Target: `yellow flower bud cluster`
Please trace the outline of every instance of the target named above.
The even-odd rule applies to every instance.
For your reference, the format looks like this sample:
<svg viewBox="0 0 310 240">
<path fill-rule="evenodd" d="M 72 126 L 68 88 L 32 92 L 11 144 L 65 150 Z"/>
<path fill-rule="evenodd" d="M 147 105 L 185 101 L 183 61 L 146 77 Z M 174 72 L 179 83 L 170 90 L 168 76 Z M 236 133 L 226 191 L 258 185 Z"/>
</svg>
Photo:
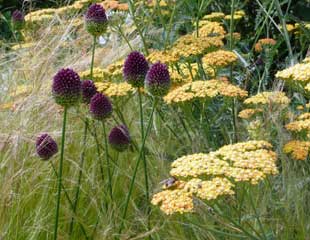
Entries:
<svg viewBox="0 0 310 240">
<path fill-rule="evenodd" d="M 283 149 L 284 153 L 288 154 L 289 155 L 295 160 L 300 160 L 304 161 L 308 158 L 310 150 L 310 142 L 308 141 L 306 141 L 292 140 L 285 145 Z"/>
<path fill-rule="evenodd" d="M 244 11 L 242 10 L 237 10 L 239 11 L 235 11 L 233 16 L 233 20 L 235 21 L 239 21 L 243 19 L 246 15 Z M 227 15 L 223 18 L 226 20 L 230 21 L 232 17 L 230 16 L 232 15 Z"/>
<path fill-rule="evenodd" d="M 276 153 L 272 151 L 272 145 L 265 141 L 249 141 L 225 146 L 216 151 L 205 154 L 201 153 L 184 156 L 174 161 L 171 165 L 172 168 L 170 173 L 175 181 L 171 186 L 165 188 L 160 192 L 153 196 L 152 201 L 152 205 L 159 205 L 161 210 L 166 214 L 194 212 L 194 205 L 193 198 L 197 197 L 203 200 L 211 201 L 225 195 L 228 196 L 234 194 L 234 183 L 243 182 L 248 182 L 252 184 L 256 184 L 265 179 L 267 175 L 273 175 L 278 174 L 276 163 L 277 158 Z"/>
<path fill-rule="evenodd" d="M 242 98 L 248 95 L 247 91 L 245 91 L 236 86 L 233 85 L 228 82 L 223 81 L 219 80 L 210 80 L 206 81 L 196 81 L 184 85 L 171 91 L 164 97 L 164 101 L 168 104 L 175 104 L 187 102 L 197 99 L 213 98 L 218 96 L 231 97 L 233 98 L 238 97 Z"/>
<path fill-rule="evenodd" d="M 262 92 L 256 95 L 246 99 L 244 102 L 244 104 L 249 105 L 277 105 L 288 106 L 290 103 L 290 99 L 286 96 L 284 92 L 276 91 L 272 92 Z"/>
</svg>

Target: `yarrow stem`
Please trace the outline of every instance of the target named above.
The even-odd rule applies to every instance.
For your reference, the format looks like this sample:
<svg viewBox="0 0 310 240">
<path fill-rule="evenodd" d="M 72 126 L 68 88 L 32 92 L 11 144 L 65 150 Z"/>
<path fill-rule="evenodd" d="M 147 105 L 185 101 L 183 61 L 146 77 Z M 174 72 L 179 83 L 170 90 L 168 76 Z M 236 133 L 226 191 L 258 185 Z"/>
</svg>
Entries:
<svg viewBox="0 0 310 240">
<path fill-rule="evenodd" d="M 59 215 L 60 205 L 62 180 L 63 164 L 64 154 L 65 136 L 66 130 L 67 112 L 67 107 L 64 107 L 63 120 L 62 133 L 61 148 L 61 152 L 59 166 L 58 177 L 58 190 L 57 194 L 56 213 L 55 217 L 54 236 L 54 240 L 56 240 L 58 235 L 58 231 Z"/>
<path fill-rule="evenodd" d="M 107 168 L 109 189 L 110 197 L 112 201 L 113 199 L 113 194 L 112 183 L 112 179 L 110 163 L 109 155 L 108 150 L 108 143 L 106 130 L 105 123 L 106 122 L 102 121 L 104 137 L 105 149 L 105 156 L 107 163 Z"/>
<path fill-rule="evenodd" d="M 126 218 L 129 204 L 133 189 L 137 173 L 143 154 L 143 150 L 145 146 L 146 140 L 148 136 L 151 129 L 152 122 L 153 116 L 156 106 L 158 102 L 158 99 L 154 99 L 150 117 L 145 134 L 143 138 L 141 147 L 139 153 L 139 154 L 134 171 L 130 184 L 129 190 L 126 198 L 124 211 L 123 214 L 119 231 L 119 233 L 120 235 L 123 229 L 124 223 L 124 222 Z"/>
<path fill-rule="evenodd" d="M 83 168 L 85 155 L 87 138 L 88 128 L 88 119 L 86 118 L 84 125 L 83 143 L 82 152 L 80 157 L 80 161 L 78 178 L 75 195 L 73 206 L 73 211 L 75 215 L 76 213 L 76 209 L 78 204 L 80 189 L 80 187 L 82 179 Z M 74 223 L 74 217 L 71 218 L 71 219 L 69 231 L 69 235 L 71 236 L 73 231 Z"/>
</svg>

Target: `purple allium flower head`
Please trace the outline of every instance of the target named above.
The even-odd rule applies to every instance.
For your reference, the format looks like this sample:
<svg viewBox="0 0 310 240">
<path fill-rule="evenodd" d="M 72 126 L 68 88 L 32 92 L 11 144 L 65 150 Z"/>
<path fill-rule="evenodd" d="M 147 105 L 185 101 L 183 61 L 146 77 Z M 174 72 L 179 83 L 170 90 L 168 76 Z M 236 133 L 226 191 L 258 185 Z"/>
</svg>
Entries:
<svg viewBox="0 0 310 240">
<path fill-rule="evenodd" d="M 69 68 L 65 68 L 67 69 L 62 69 L 58 71 L 58 73 L 54 76 L 53 81 L 52 88 L 52 92 L 55 99 L 56 103 L 62 106 L 66 106 L 69 107 L 79 103 L 82 95 L 81 81 L 79 76 L 76 72 Z"/>
<path fill-rule="evenodd" d="M 133 86 L 136 87 L 142 87 L 144 84 L 145 77 L 149 68 L 148 62 L 147 61 L 144 56 L 144 55 L 137 51 L 132 51 L 127 57 L 124 64 L 123 71 L 124 79 Z"/>
<path fill-rule="evenodd" d="M 96 93 L 91 99 L 90 104 L 90 112 L 95 119 L 99 120 L 103 120 L 111 116 L 113 110 L 112 105 L 108 97 L 100 93 Z"/>
<path fill-rule="evenodd" d="M 24 19 L 24 15 L 21 11 L 17 10 L 15 10 L 12 14 L 12 22 L 14 26 L 15 29 L 18 30 L 22 29 L 24 25 L 25 21 Z"/>
<path fill-rule="evenodd" d="M 47 160 L 49 159 L 58 152 L 58 148 L 57 144 L 54 139 L 50 136 L 48 134 L 44 133 L 44 134 L 39 135 L 36 140 L 36 151 L 39 157 L 43 160 Z"/>
<path fill-rule="evenodd" d="M 131 140 L 129 132 L 126 126 L 124 125 L 120 125 L 115 127 L 111 130 L 111 131 L 109 135 L 109 142 L 112 147 L 116 150 L 120 152 L 121 152 L 127 149 L 129 145 Z"/>
<path fill-rule="evenodd" d="M 85 23 L 86 29 L 91 35 L 95 36 L 99 36 L 106 32 L 108 20 L 106 14 L 105 10 L 101 5 L 94 3 L 88 9 L 85 15 Z"/>
<path fill-rule="evenodd" d="M 145 87 L 151 95 L 156 96 L 163 96 L 167 94 L 169 90 L 170 86 L 170 75 L 168 69 L 166 65 L 159 62 L 153 64 L 149 70 L 146 76 L 145 83 Z"/>
<path fill-rule="evenodd" d="M 97 88 L 94 83 L 93 81 L 89 80 L 85 80 L 83 81 L 82 82 L 82 86 L 81 84 L 82 90 L 83 102 L 88 104 L 93 96 L 97 93 Z"/>
</svg>

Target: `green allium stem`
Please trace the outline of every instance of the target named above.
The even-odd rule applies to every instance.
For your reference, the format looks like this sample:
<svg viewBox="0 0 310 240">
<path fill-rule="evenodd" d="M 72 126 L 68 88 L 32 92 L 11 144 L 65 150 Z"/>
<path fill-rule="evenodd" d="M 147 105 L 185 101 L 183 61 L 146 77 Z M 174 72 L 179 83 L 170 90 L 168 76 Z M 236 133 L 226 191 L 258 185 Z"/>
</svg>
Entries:
<svg viewBox="0 0 310 240">
<path fill-rule="evenodd" d="M 83 142 L 82 153 L 81 151 L 80 160 L 79 171 L 78 178 L 75 195 L 73 206 L 73 211 L 75 215 L 78 203 L 80 190 L 80 187 L 82 179 L 83 168 L 85 156 L 86 147 L 87 137 L 88 123 L 88 119 L 86 118 L 84 125 Z M 71 219 L 69 231 L 69 235 L 71 236 L 73 231 L 74 223 L 74 217 L 71 218 Z"/>
<path fill-rule="evenodd" d="M 68 201 L 72 211 L 75 213 L 74 210 L 74 205 L 71 199 L 70 198 L 68 193 L 65 188 L 63 184 L 61 184 L 62 189 L 65 194 L 65 196 L 67 200 Z M 77 221 L 82 231 L 85 238 L 85 239 L 89 239 L 89 238 L 83 225 L 78 221 Z M 54 173 L 56 177 L 57 178 L 58 178 L 58 174 L 56 169 L 52 162 L 50 162 Z M 73 218 L 75 218 L 74 215 Z"/>
<path fill-rule="evenodd" d="M 147 209 L 148 219 L 148 230 L 150 230 L 150 223 L 149 214 L 150 210 L 149 201 L 149 189 L 148 170 L 147 163 L 146 159 L 144 146 L 141 146 L 142 155 L 144 171 L 145 184 L 146 198 Z M 141 137 L 142 141 L 144 137 L 144 122 L 142 100 L 142 95 L 140 90 L 138 90 L 139 103 L 140 119 Z"/>
<path fill-rule="evenodd" d="M 124 211 L 123 214 L 119 231 L 119 234 L 121 234 L 127 214 L 127 212 L 130 200 L 132 194 L 135 181 L 138 169 L 142 158 L 143 152 L 144 147 L 146 142 L 147 137 L 149 134 L 151 128 L 153 116 L 158 100 L 156 98 L 153 103 L 153 105 L 149 121 L 147 127 L 146 132 L 143 138 L 142 143 L 141 150 L 140 148 L 139 154 L 134 171 L 130 184 L 129 190 L 126 198 Z"/>
<path fill-rule="evenodd" d="M 109 191 L 111 200 L 113 200 L 113 196 L 112 181 L 111 169 L 110 164 L 110 160 L 108 150 L 108 142 L 105 123 L 103 120 L 102 123 L 104 136 L 105 150 L 105 156 L 107 163 L 108 183 L 109 181 Z"/>
<path fill-rule="evenodd" d="M 54 236 L 54 240 L 57 240 L 58 234 L 59 215 L 60 205 L 61 193 L 62 187 L 61 189 L 62 184 L 62 180 L 63 164 L 64 155 L 65 137 L 66 130 L 67 114 L 67 107 L 64 108 L 63 119 L 62 133 L 61 148 L 61 152 L 59 165 L 58 178 L 58 189 L 57 194 L 56 213 L 55 217 Z"/>
<path fill-rule="evenodd" d="M 93 122 L 93 126 L 94 130 L 93 134 L 92 134 L 95 140 L 96 144 L 96 148 L 99 161 L 100 168 L 101 178 L 103 182 L 104 180 L 104 174 L 102 162 L 100 159 L 101 155 L 100 148 L 100 144 L 98 139 L 97 132 L 94 120 Z"/>
<path fill-rule="evenodd" d="M 93 36 L 93 40 L 92 53 L 91 64 L 90 73 L 90 77 L 92 81 L 93 79 L 93 74 L 94 62 L 95 54 L 96 42 L 96 38 L 97 37 Z"/>
</svg>

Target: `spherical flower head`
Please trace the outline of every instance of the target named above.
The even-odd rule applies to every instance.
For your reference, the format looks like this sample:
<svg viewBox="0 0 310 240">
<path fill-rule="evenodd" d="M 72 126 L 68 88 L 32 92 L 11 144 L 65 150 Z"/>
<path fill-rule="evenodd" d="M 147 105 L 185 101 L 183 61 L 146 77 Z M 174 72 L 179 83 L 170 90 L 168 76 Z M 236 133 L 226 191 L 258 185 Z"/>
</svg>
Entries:
<svg viewBox="0 0 310 240">
<path fill-rule="evenodd" d="M 145 77 L 149 68 L 148 62 L 147 61 L 144 56 L 144 55 L 137 51 L 132 51 L 127 57 L 124 64 L 123 71 L 124 79 L 130 84 L 135 87 L 142 87 L 144 84 Z"/>
<path fill-rule="evenodd" d="M 82 93 L 81 82 L 79 75 L 76 72 L 69 68 L 65 69 L 61 69 L 54 77 L 53 80 L 52 89 L 52 93 L 57 104 L 58 104 L 65 107 L 69 107 L 75 105 L 80 102 L 81 97 Z"/>
<path fill-rule="evenodd" d="M 108 22 L 105 10 L 101 5 L 94 3 L 88 9 L 85 15 L 85 23 L 86 29 L 91 35 L 95 36 L 99 36 L 106 32 L 107 28 L 107 24 Z"/>
<path fill-rule="evenodd" d="M 12 22 L 14 26 L 15 29 L 18 30 L 22 29 L 24 25 L 25 21 L 24 19 L 24 15 L 21 11 L 17 10 L 15 10 L 12 14 Z"/>
<path fill-rule="evenodd" d="M 52 137 L 45 133 L 37 137 L 36 142 L 36 151 L 39 157 L 43 160 L 47 160 L 49 159 L 58 152 L 58 147 L 56 142 Z"/>
<path fill-rule="evenodd" d="M 145 87 L 150 94 L 154 96 L 159 96 L 157 97 L 163 96 L 167 94 L 169 90 L 171 82 L 170 81 L 170 77 L 168 69 L 166 65 L 159 62 L 158 62 L 151 66 L 146 76 L 145 83 Z"/>
<path fill-rule="evenodd" d="M 97 92 L 97 88 L 94 83 L 93 81 L 89 80 L 83 80 L 81 86 L 82 90 L 82 94 L 83 102 L 89 104 L 91 99 Z"/>
<path fill-rule="evenodd" d="M 90 112 L 95 119 L 99 120 L 103 120 L 111 116 L 113 110 L 112 105 L 108 97 L 100 93 L 96 93 L 91 99 L 90 104 Z"/>
<path fill-rule="evenodd" d="M 121 125 L 114 127 L 111 131 L 109 135 L 109 142 L 112 147 L 116 150 L 120 152 L 125 151 L 128 147 L 130 143 L 131 138 L 130 137 L 129 132 L 126 126 L 124 125 Z"/>
</svg>

